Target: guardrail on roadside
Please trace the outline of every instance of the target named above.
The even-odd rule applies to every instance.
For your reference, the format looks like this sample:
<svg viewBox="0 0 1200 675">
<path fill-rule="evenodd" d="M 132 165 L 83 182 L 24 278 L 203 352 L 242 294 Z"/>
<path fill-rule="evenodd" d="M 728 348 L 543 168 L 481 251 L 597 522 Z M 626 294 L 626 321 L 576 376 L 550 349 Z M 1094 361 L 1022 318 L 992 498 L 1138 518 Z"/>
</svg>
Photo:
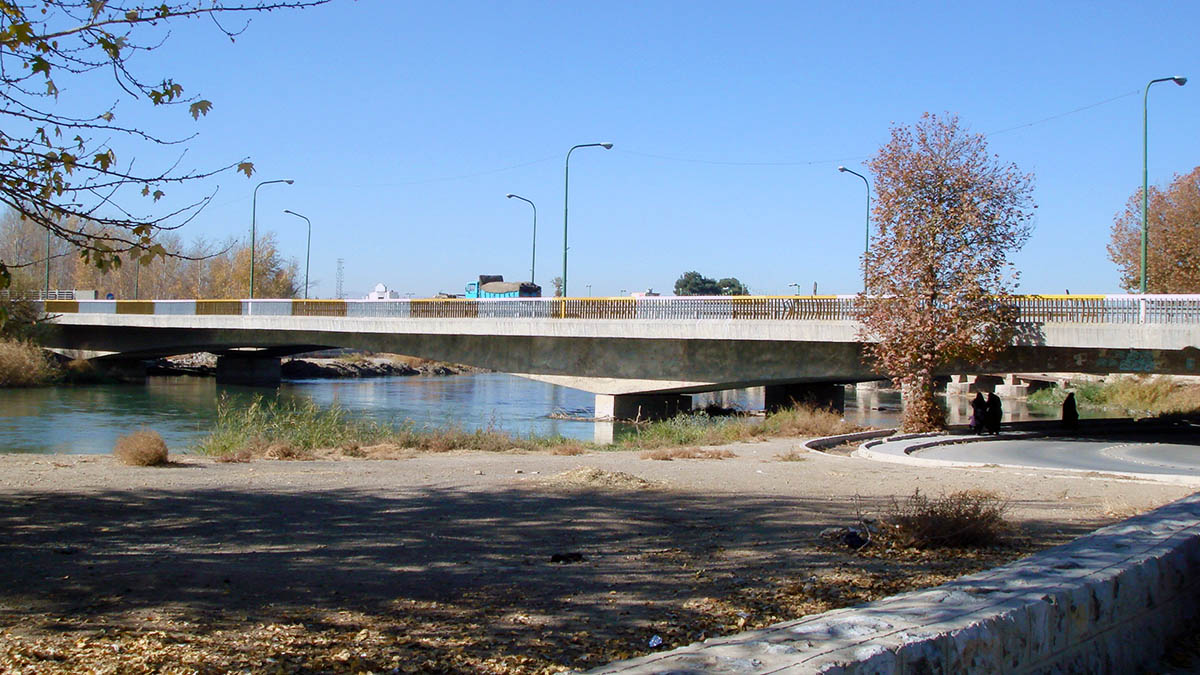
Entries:
<svg viewBox="0 0 1200 675">
<path fill-rule="evenodd" d="M 733 320 L 852 321 L 855 317 L 856 296 L 777 296 L 541 298 L 355 300 L 293 300 L 289 299 L 233 300 L 46 300 L 45 311 L 51 314 L 83 313 L 118 314 L 296 316 L 387 318 L 524 318 L 633 320 Z M 1200 295 L 1026 295 L 1013 297 L 1020 321 L 1038 323 L 1154 324 L 1200 324 Z"/>
</svg>

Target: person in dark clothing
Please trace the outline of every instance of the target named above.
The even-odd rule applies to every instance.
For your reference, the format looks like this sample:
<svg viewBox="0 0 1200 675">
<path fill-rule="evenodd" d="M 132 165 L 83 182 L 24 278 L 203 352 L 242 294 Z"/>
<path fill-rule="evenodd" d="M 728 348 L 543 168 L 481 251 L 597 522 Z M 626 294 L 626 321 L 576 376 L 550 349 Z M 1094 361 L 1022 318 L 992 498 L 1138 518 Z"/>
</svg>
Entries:
<svg viewBox="0 0 1200 675">
<path fill-rule="evenodd" d="M 987 417 L 987 404 L 981 392 L 977 392 L 970 404 L 972 409 L 971 423 L 970 427 L 972 432 L 978 434 L 984 430 Z"/>
<path fill-rule="evenodd" d="M 1000 430 L 1003 414 L 1001 400 L 995 393 L 989 393 L 987 398 L 986 421 L 987 431 L 993 434 L 998 434 Z"/>
<path fill-rule="evenodd" d="M 1077 429 L 1079 419 L 1074 392 L 1068 393 L 1062 405 L 1062 415 L 1061 417 L 1064 428 L 1071 430 Z"/>
</svg>

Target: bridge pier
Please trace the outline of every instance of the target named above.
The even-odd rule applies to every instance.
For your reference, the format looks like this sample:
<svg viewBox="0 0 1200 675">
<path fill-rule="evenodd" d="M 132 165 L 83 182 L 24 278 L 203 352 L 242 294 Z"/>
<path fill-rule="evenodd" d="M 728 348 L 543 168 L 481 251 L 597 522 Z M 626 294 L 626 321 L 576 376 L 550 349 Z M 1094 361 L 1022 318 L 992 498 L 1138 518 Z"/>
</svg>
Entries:
<svg viewBox="0 0 1200 675">
<path fill-rule="evenodd" d="M 960 374 L 950 376 L 950 380 L 946 386 L 946 394 L 956 396 L 965 396 L 969 395 L 975 391 L 979 391 L 977 387 L 977 376 L 973 375 L 964 375 Z"/>
<path fill-rule="evenodd" d="M 597 394 L 595 398 L 595 416 L 600 419 L 619 420 L 653 420 L 670 418 L 682 412 L 691 411 L 691 397 L 686 395 L 672 394 L 631 394 L 617 395 Z"/>
<path fill-rule="evenodd" d="M 266 357 L 248 354 L 226 354 L 218 356 L 216 370 L 216 381 L 220 384 L 229 384 L 253 386 L 277 386 L 281 380 L 281 359 L 277 357 Z"/>
<path fill-rule="evenodd" d="M 767 412 L 772 412 L 798 404 L 807 405 L 833 410 L 839 413 L 845 412 L 844 385 L 831 383 L 805 383 L 803 384 L 769 385 L 764 387 L 764 406 Z"/>
<path fill-rule="evenodd" d="M 995 394 L 1003 398 L 1027 398 L 1031 386 L 1027 383 L 1021 383 L 1015 374 L 1006 374 L 1003 379 L 1003 383 L 995 386 Z"/>
</svg>

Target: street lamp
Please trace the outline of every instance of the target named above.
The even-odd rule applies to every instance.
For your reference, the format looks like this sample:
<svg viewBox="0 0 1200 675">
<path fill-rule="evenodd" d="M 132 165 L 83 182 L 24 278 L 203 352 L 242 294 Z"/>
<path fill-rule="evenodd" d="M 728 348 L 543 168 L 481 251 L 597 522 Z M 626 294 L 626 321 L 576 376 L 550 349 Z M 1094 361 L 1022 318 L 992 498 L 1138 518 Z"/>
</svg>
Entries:
<svg viewBox="0 0 1200 675">
<path fill-rule="evenodd" d="M 800 285 L 797 283 L 788 283 L 790 284 L 786 284 L 790 287 L 794 287 L 795 289 L 795 295 L 800 295 L 799 288 Z"/>
<path fill-rule="evenodd" d="M 535 281 L 536 247 L 536 236 L 537 214 L 536 205 L 530 200 L 515 194 L 510 193 L 505 196 L 510 199 L 515 198 L 527 203 L 533 208 L 533 238 L 530 277 L 530 283 L 534 285 Z"/>
<path fill-rule="evenodd" d="M 567 280 L 568 218 L 569 176 L 569 161 L 571 154 L 575 149 L 589 147 L 601 147 L 607 150 L 612 148 L 613 144 L 609 142 L 582 144 L 571 147 L 566 155 L 564 174 L 564 232 L 563 257 L 562 288 L 561 286 L 562 297 L 567 297 Z"/>
<path fill-rule="evenodd" d="M 277 183 L 286 183 L 290 185 L 295 182 L 290 179 L 279 179 L 260 182 L 254 189 L 252 201 L 252 217 L 251 236 L 250 267 L 249 294 L 249 299 L 254 299 L 254 271 L 255 251 L 256 229 L 256 199 L 258 189 L 265 185 Z"/>
<path fill-rule="evenodd" d="M 47 227 L 46 246 L 45 279 L 44 285 L 43 300 L 50 300 L 49 296 L 51 269 L 50 264 L 51 258 L 52 230 Z"/>
<path fill-rule="evenodd" d="M 867 266 L 866 256 L 869 252 L 870 218 L 870 182 L 865 176 L 844 166 L 838 166 L 838 171 L 852 174 L 861 178 L 866 186 L 866 229 L 864 255 L 864 292 L 866 292 L 867 272 Z"/>
<path fill-rule="evenodd" d="M 1159 82 L 1172 81 L 1179 86 L 1187 84 L 1187 78 L 1180 76 L 1152 79 L 1144 90 L 1143 103 L 1143 183 L 1142 216 L 1141 259 L 1140 293 L 1144 295 L 1147 291 L 1147 257 L 1148 235 L 1148 171 L 1147 167 L 1148 159 L 1147 141 L 1148 137 L 1147 107 L 1148 91 L 1152 85 Z"/>
<path fill-rule="evenodd" d="M 311 248 L 311 220 L 301 214 L 285 209 L 284 213 L 296 216 L 305 220 L 308 226 L 308 230 L 306 252 L 305 289 L 305 299 L 308 299 L 309 279 L 309 267 Z"/>
</svg>

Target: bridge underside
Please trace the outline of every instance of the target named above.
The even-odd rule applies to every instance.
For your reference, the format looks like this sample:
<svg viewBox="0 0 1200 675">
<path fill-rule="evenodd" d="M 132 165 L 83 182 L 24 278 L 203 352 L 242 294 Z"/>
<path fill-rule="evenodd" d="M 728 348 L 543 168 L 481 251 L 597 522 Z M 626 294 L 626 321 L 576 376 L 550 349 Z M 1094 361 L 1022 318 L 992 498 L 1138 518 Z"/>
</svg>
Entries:
<svg viewBox="0 0 1200 675">
<path fill-rule="evenodd" d="M 864 364 L 862 344 L 849 341 L 648 338 L 399 333 L 338 330 L 291 330 L 87 325 L 56 323 L 46 344 L 74 357 L 119 361 L 148 359 L 193 352 L 209 352 L 241 358 L 271 358 L 328 348 L 349 348 L 406 355 L 485 368 L 606 395 L 653 394 L 684 394 L 746 387 L 818 383 L 850 383 L 882 379 Z M 994 362 L 949 364 L 941 374 L 1004 372 L 1148 373 L 1200 375 L 1200 351 L 1194 347 L 1167 349 L 1057 347 L 1034 344 L 1012 347 Z"/>
</svg>

